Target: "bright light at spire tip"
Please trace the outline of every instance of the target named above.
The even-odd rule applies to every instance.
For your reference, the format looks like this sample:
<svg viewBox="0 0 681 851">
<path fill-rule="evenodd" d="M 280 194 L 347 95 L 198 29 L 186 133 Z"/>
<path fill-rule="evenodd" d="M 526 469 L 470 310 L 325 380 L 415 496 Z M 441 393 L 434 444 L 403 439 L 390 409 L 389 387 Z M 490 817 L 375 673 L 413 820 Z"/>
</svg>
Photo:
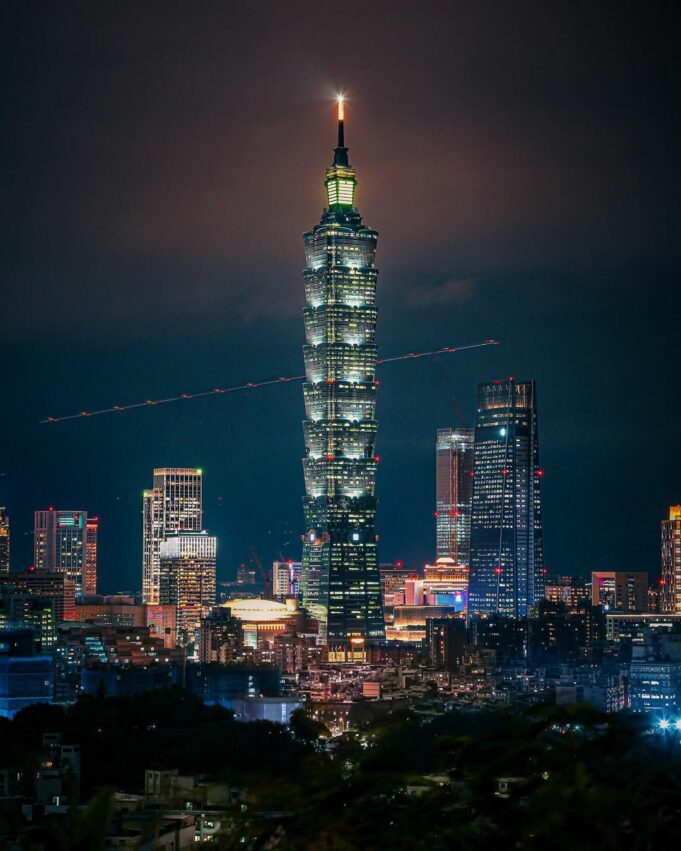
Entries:
<svg viewBox="0 0 681 851">
<path fill-rule="evenodd" d="M 336 98 L 338 106 L 338 121 L 344 121 L 344 108 L 345 96 L 339 93 Z"/>
</svg>

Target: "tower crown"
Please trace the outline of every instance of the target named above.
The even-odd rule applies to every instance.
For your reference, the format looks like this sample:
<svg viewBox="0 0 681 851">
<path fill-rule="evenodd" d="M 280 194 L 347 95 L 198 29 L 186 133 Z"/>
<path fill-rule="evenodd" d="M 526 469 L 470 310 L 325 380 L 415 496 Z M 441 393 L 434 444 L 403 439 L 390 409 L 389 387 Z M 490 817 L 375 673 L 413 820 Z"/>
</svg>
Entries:
<svg viewBox="0 0 681 851">
<path fill-rule="evenodd" d="M 344 143 L 345 98 L 340 94 L 337 99 L 338 143 L 335 149 L 333 163 L 327 170 L 325 185 L 327 196 L 327 204 L 330 209 L 350 209 L 354 207 L 357 182 L 354 168 L 349 165 L 348 150 Z"/>
</svg>

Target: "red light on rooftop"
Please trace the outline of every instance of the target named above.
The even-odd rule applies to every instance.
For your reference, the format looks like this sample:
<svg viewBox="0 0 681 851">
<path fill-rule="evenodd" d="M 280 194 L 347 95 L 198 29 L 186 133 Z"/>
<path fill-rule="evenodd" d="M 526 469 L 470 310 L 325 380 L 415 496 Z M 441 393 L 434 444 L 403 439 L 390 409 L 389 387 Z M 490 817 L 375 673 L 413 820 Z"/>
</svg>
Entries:
<svg viewBox="0 0 681 851">
<path fill-rule="evenodd" d="M 26 572 L 29 573 L 35 573 L 36 571 L 36 570 L 35 566 L 32 565 L 28 567 Z"/>
<path fill-rule="evenodd" d="M 335 379 L 331 377 L 327 377 L 325 380 L 326 385 L 327 384 L 331 384 L 335 383 Z"/>
<path fill-rule="evenodd" d="M 335 455 L 331 454 L 327 454 L 324 456 L 326 461 L 331 461 L 335 460 Z"/>
<path fill-rule="evenodd" d="M 381 456 L 379 455 L 375 455 L 374 458 L 375 458 L 375 462 L 378 463 L 381 461 Z"/>
<path fill-rule="evenodd" d="M 666 585 L 666 581 L 665 578 L 661 578 L 659 581 L 659 585 L 661 586 L 665 586 Z"/>
<path fill-rule="evenodd" d="M 497 576 L 501 575 L 503 573 L 503 569 L 499 566 L 495 568 L 495 571 L 494 571 Z"/>
<path fill-rule="evenodd" d="M 404 562 L 402 560 L 398 560 L 396 561 L 395 562 L 395 567 L 400 568 L 404 566 Z"/>
<path fill-rule="evenodd" d="M 508 470 L 507 468 L 503 468 L 501 471 L 502 475 L 507 475 L 509 471 Z"/>
<path fill-rule="evenodd" d="M 460 513 L 458 509 L 453 509 L 451 510 L 450 511 L 450 516 L 453 517 L 458 517 Z"/>
<path fill-rule="evenodd" d="M 469 475 L 470 477 L 474 477 L 474 471 L 470 471 Z"/>
<path fill-rule="evenodd" d="M 540 477 L 543 477 L 544 475 L 544 471 L 543 469 L 539 469 L 536 471 L 536 475 Z"/>
<path fill-rule="evenodd" d="M 433 514 L 434 514 L 434 517 L 439 517 L 439 511 L 435 510 Z"/>
<path fill-rule="evenodd" d="M 375 380 L 374 383 L 375 386 L 380 386 L 380 380 Z"/>
</svg>

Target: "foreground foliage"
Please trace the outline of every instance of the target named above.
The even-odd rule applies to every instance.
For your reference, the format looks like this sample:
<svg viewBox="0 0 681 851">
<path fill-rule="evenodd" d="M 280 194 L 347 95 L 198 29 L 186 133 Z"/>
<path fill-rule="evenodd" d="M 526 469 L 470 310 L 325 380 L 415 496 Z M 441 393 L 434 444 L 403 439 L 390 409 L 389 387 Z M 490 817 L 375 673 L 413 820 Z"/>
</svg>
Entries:
<svg viewBox="0 0 681 851">
<path fill-rule="evenodd" d="M 86 812 L 72 812 L 67 819 L 51 824 L 51 849 L 101 848 L 113 789 L 139 790 L 146 767 L 165 767 L 227 781 L 244 789 L 241 801 L 228 815 L 231 831 L 212 847 L 226 849 L 281 849 L 285 851 L 347 851 L 379 849 L 513 849 L 650 851 L 663 847 L 677 847 L 681 841 L 681 745 L 678 732 L 652 733 L 649 721 L 629 716 L 603 716 L 587 707 L 538 707 L 525 711 L 459 711 L 428 720 L 408 714 L 394 715 L 355 734 L 334 740 L 331 751 L 324 749 L 329 731 L 298 713 L 291 730 L 269 723 L 240 724 L 224 709 L 206 707 L 178 691 L 123 699 L 85 698 L 67 710 L 56 707 L 33 707 L 0 726 L 0 763 L 29 767 L 39 751 L 42 731 L 63 731 L 65 741 L 82 745 L 84 796 L 94 800 Z"/>
</svg>

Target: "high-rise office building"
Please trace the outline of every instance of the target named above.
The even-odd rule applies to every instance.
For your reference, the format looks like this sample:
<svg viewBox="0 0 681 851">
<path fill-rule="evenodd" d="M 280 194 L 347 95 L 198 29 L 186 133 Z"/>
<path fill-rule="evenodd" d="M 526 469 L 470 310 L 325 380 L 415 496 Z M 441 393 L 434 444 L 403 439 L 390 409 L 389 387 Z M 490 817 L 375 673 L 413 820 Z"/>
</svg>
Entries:
<svg viewBox="0 0 681 851">
<path fill-rule="evenodd" d="M 438 429 L 436 445 L 436 548 L 437 558 L 448 558 L 459 564 L 469 565 L 473 459 L 473 428 Z"/>
<path fill-rule="evenodd" d="M 160 603 L 160 559 L 159 552 L 161 540 L 178 532 L 200 532 L 202 528 L 202 470 L 195 468 L 155 468 L 153 475 L 153 487 L 143 492 L 143 601 L 149 604 Z"/>
<path fill-rule="evenodd" d="M 681 613 L 681 505 L 670 506 L 668 519 L 663 520 L 661 524 L 661 550 L 662 572 L 660 586 L 662 611 L 666 613 Z"/>
<path fill-rule="evenodd" d="M 84 575 L 84 595 L 89 596 L 96 595 L 97 591 L 97 555 L 99 520 L 97 516 L 87 517 L 86 524 L 86 545 Z"/>
<path fill-rule="evenodd" d="M 299 588 L 299 580 L 301 568 L 301 562 L 287 561 L 277 561 L 273 562 L 272 573 L 272 593 L 274 597 L 288 597 L 292 598 L 297 597 Z"/>
<path fill-rule="evenodd" d="M 349 162 L 344 140 L 344 101 L 338 100 L 338 143 L 325 182 L 327 202 L 320 223 L 304 236 L 307 269 L 304 273 L 306 302 L 304 313 L 306 340 L 304 351 L 306 378 L 304 393 L 306 417 L 304 425 L 306 452 L 304 468 L 306 494 L 304 501 L 306 530 L 303 540 L 301 583 L 303 604 L 319 622 L 321 636 L 328 642 L 331 661 L 362 657 L 367 642 L 385 637 L 377 556 L 375 476 L 379 458 L 375 452 L 376 349 L 375 336 L 377 313 L 375 297 L 377 270 L 374 264 L 378 233 L 364 225 L 355 204 L 356 172 Z"/>
<path fill-rule="evenodd" d="M 205 533 L 179 532 L 163 539 L 159 546 L 159 557 L 160 573 L 159 592 L 161 605 L 175 605 L 178 642 L 184 644 L 191 643 L 197 640 L 202 618 L 206 618 L 216 602 L 216 538 Z"/>
<path fill-rule="evenodd" d="M 469 614 L 490 613 L 519 618 L 525 617 L 531 607 L 544 597 L 544 580 L 542 515 L 540 483 L 543 473 L 539 463 L 536 389 L 534 381 L 518 382 L 511 378 L 479 385 L 474 442 L 474 468 L 471 525 L 471 545 L 469 589 Z"/>
<path fill-rule="evenodd" d="M 46 510 L 39 510 L 34 513 L 34 566 L 37 571 L 58 572 L 64 573 L 74 583 L 76 596 L 79 597 L 86 593 L 86 581 L 88 546 L 88 516 L 86 511 L 57 510 L 51 507 Z M 94 573 L 96 583 L 96 536 L 94 550 L 90 546 L 90 556 L 95 562 L 89 567 Z"/>
<path fill-rule="evenodd" d="M 9 573 L 10 569 L 10 519 L 5 507 L 0 507 L 0 574 L 5 573 Z"/>
</svg>

